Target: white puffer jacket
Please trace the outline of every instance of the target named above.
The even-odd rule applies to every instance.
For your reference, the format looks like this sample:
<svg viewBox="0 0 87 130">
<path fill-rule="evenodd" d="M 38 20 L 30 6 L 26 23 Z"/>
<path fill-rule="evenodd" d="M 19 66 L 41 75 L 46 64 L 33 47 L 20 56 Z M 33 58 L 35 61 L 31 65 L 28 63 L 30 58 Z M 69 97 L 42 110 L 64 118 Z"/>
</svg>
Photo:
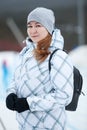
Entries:
<svg viewBox="0 0 87 130">
<path fill-rule="evenodd" d="M 27 38 L 26 41 L 27 46 L 21 51 L 20 56 L 20 63 L 15 72 L 13 80 L 11 86 L 8 91 L 8 95 L 10 93 L 15 93 L 20 97 L 26 97 L 29 104 L 30 110 L 21 113 L 17 113 L 17 119 L 19 123 L 20 130 L 65 130 L 66 118 L 65 107 L 71 100 L 73 93 L 73 66 L 71 61 L 69 57 L 64 51 L 60 50 L 57 51 L 53 56 L 51 60 L 51 71 L 49 75 L 49 72 L 48 63 L 50 55 L 47 58 L 43 63 L 39 64 L 38 63 L 35 59 L 32 52 L 35 46 L 34 43 L 30 42 Z M 56 29 L 55 28 L 52 38 L 52 42 L 50 48 L 49 48 L 51 52 L 57 48 L 63 49 L 63 47 L 64 41 L 62 36 L 61 35 L 60 30 Z"/>
</svg>

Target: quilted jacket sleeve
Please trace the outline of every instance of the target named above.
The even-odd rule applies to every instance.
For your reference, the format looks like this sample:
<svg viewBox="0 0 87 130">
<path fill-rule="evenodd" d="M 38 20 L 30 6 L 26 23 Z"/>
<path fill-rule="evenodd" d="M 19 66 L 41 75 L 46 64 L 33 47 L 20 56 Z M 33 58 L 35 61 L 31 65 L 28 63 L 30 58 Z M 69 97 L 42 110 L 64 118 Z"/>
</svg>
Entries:
<svg viewBox="0 0 87 130">
<path fill-rule="evenodd" d="M 19 80 L 21 67 L 22 63 L 22 59 L 23 61 L 22 56 L 19 55 L 17 61 L 15 69 L 12 77 L 11 82 L 8 89 L 7 88 L 6 94 L 9 95 L 10 93 L 14 93 L 17 94 L 17 83 L 18 81 L 16 80 Z"/>
</svg>

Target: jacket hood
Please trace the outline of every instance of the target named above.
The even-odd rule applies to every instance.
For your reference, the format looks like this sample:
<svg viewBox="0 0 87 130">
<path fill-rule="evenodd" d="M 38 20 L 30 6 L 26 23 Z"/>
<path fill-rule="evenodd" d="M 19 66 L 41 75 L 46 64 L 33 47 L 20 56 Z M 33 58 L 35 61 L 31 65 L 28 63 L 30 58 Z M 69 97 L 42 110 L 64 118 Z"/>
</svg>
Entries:
<svg viewBox="0 0 87 130">
<path fill-rule="evenodd" d="M 57 49 L 55 48 L 63 49 L 64 47 L 64 39 L 62 35 L 61 36 L 61 31 L 59 29 L 55 29 L 52 36 L 52 41 L 50 47 L 51 49 L 51 47 Z"/>
</svg>

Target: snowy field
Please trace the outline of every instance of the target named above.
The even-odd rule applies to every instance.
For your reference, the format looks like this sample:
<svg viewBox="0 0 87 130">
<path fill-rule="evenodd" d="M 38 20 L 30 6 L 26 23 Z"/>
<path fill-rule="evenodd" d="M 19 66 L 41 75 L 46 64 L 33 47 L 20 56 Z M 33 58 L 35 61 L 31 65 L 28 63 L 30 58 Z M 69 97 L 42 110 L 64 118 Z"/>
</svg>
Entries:
<svg viewBox="0 0 87 130">
<path fill-rule="evenodd" d="M 16 113 L 11 111 L 6 108 L 5 104 L 6 90 L 8 87 L 11 80 L 12 75 L 16 66 L 17 61 L 18 57 L 18 53 L 16 52 L 11 52 L 5 51 L 7 52 L 0 52 L 0 130 L 18 130 L 18 125 L 16 121 Z"/>
<path fill-rule="evenodd" d="M 0 85 L 0 130 L 19 130 L 18 127 L 18 125 L 16 121 L 16 113 L 7 109 L 5 105 L 6 88 L 7 88 L 11 78 L 13 72 L 15 68 L 15 65 L 17 61 L 17 58 L 18 54 L 13 52 L 2 52 L 4 53 L 0 53 Z M 87 78 L 87 57 L 86 59 L 87 51 L 87 46 L 83 46 L 73 50 L 70 54 L 70 55 L 74 63 L 79 69 L 81 73 L 83 76 L 84 81 L 83 84 L 83 91 L 85 94 L 85 96 L 81 95 L 79 101 L 78 107 L 76 111 L 75 112 L 71 112 L 67 111 L 68 121 L 67 126 L 67 130 L 87 130 L 87 82 L 86 84 Z M 6 83 L 7 85 L 5 88 Z M 8 77 L 9 75 L 9 79 Z"/>
</svg>

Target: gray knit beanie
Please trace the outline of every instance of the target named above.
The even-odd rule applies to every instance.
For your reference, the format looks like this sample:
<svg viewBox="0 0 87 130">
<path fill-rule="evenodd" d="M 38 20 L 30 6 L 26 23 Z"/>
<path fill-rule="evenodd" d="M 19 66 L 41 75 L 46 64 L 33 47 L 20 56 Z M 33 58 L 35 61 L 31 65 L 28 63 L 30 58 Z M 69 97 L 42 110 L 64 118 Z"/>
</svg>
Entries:
<svg viewBox="0 0 87 130">
<path fill-rule="evenodd" d="M 27 18 L 27 23 L 32 22 L 30 21 L 35 21 L 40 23 L 41 24 L 47 29 L 50 34 L 52 34 L 52 33 L 54 29 L 55 23 L 55 19 L 54 12 L 52 10 L 42 7 L 37 7 L 37 8 L 30 12 Z"/>
</svg>

